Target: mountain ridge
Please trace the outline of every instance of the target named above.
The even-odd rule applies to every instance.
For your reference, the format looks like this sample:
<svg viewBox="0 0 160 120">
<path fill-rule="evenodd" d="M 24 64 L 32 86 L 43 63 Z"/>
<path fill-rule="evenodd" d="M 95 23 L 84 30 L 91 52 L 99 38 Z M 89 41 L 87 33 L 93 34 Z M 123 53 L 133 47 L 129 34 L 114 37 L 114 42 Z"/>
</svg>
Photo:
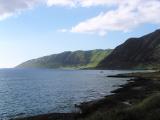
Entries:
<svg viewBox="0 0 160 120">
<path fill-rule="evenodd" d="M 160 29 L 158 29 L 158 30 L 138 38 L 131 38 L 126 41 L 122 44 L 116 47 L 110 55 L 100 62 L 97 68 L 106 69 L 156 69 L 160 68 Z"/>
<path fill-rule="evenodd" d="M 97 66 L 99 62 L 107 56 L 112 52 L 112 49 L 105 49 L 107 50 L 99 49 L 95 49 L 97 50 L 92 50 L 84 51 L 80 50 L 74 51 L 66 51 L 58 54 L 54 54 L 42 57 L 35 59 L 29 60 L 15 67 L 20 68 L 77 68 L 82 69 L 89 68 L 93 68 Z"/>
</svg>

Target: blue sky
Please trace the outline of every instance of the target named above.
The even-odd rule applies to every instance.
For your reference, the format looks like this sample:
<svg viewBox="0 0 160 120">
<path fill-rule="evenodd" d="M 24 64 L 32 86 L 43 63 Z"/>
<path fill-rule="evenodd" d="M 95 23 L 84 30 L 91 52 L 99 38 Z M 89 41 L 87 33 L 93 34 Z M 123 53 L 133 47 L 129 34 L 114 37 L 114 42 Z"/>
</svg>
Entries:
<svg viewBox="0 0 160 120">
<path fill-rule="evenodd" d="M 156 15 L 146 16 L 144 11 L 146 7 L 142 5 L 138 11 L 134 13 L 129 9 L 138 9 L 133 5 L 137 4 L 131 2 L 129 6 L 124 6 L 123 4 L 110 2 L 110 0 L 101 0 L 99 3 L 94 0 L 86 0 L 85 3 L 83 0 L 75 3 L 74 0 L 59 0 L 62 1 L 58 3 L 53 0 L 48 0 L 44 5 L 44 1 L 41 3 L 37 2 L 37 0 L 33 0 L 31 5 L 31 0 L 14 0 L 14 4 L 11 5 L 2 0 L 0 3 L 0 68 L 13 67 L 27 60 L 51 54 L 58 53 L 65 51 L 85 50 L 98 49 L 103 49 L 114 48 L 118 45 L 122 43 L 127 39 L 131 37 L 138 37 L 144 35 L 153 31 L 160 28 L 160 17 L 155 17 L 159 15 L 160 2 L 157 0 L 158 5 L 153 8 L 155 0 L 151 0 L 153 3 L 148 3 L 151 8 L 149 12 L 153 13 L 152 9 Z M 138 20 L 141 18 L 135 18 L 135 16 L 143 17 L 145 19 Z M 141 16 L 142 10 L 145 17 Z M 138 2 L 144 0 L 136 0 L 138 4 Z M 131 13 L 131 15 L 126 15 L 127 13 Z M 124 7 L 123 11 L 120 7 Z"/>
</svg>

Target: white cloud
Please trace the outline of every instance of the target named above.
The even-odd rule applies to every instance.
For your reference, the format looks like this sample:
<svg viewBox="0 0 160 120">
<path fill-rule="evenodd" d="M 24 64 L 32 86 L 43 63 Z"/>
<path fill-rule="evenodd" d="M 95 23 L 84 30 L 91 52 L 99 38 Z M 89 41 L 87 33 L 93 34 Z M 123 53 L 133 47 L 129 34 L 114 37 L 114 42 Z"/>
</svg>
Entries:
<svg viewBox="0 0 160 120">
<path fill-rule="evenodd" d="M 10 16 L 12 16 L 12 13 L 5 13 L 0 16 L 0 20 L 3 20 L 9 17 Z"/>
<path fill-rule="evenodd" d="M 63 32 L 64 33 L 68 31 L 68 29 L 59 29 L 58 32 Z"/>
<path fill-rule="evenodd" d="M 132 29 L 142 24 L 147 23 L 159 24 L 160 22 L 160 0 L 136 0 L 132 1 L 127 0 L 123 0 L 123 2 L 118 2 L 118 0 L 113 4 L 118 6 L 116 7 L 118 8 L 111 10 L 110 10 L 104 13 L 101 13 L 97 16 L 81 22 L 75 26 L 70 30 L 71 32 L 82 33 L 97 33 L 102 36 L 103 35 L 104 35 L 109 31 L 127 31 Z M 107 4 L 111 5 L 111 1 Z M 92 0 L 87 0 L 90 1 Z"/>
<path fill-rule="evenodd" d="M 41 1 L 42 0 L 9 0 L 11 1 L 5 0 L 0 0 L 0 20 L 2 20 L 10 16 L 14 15 L 14 13 L 19 13 L 24 10 L 26 9 L 30 9 L 31 8 L 35 5 Z"/>
<path fill-rule="evenodd" d="M 87 7 L 101 5 L 107 5 L 111 4 L 111 5 L 116 3 L 121 1 L 119 0 L 48 0 L 47 3 L 49 6 L 53 6 L 57 5 L 62 6 L 66 6 L 75 7 L 76 6 Z"/>
<path fill-rule="evenodd" d="M 75 0 L 48 0 L 47 3 L 48 6 L 57 6 L 55 5 L 62 6 L 68 6 L 73 7 L 77 4 L 75 4 Z"/>
<path fill-rule="evenodd" d="M 110 9 L 101 13 L 97 16 L 88 19 L 81 22 L 74 26 L 69 30 L 68 31 L 76 33 L 87 33 L 92 34 L 97 33 L 102 36 L 104 36 L 109 31 L 126 31 L 131 30 L 136 27 L 141 25 L 142 24 L 147 23 L 160 24 L 160 0 L 9 0 L 11 1 L 5 0 L 0 0 L 0 20 L 2 20 L 17 13 L 21 13 L 23 11 L 27 9 L 33 8 L 35 6 L 40 4 L 44 4 L 51 7 L 52 6 L 66 6 L 75 8 L 76 7 L 82 7 L 81 9 L 83 9 L 83 7 L 101 6 L 111 7 L 110 8 Z M 62 28 L 61 32 L 67 32 L 67 30 Z"/>
<path fill-rule="evenodd" d="M 83 7 L 87 7 L 101 5 L 113 5 L 120 1 L 121 0 L 78 0 L 78 3 Z"/>
</svg>

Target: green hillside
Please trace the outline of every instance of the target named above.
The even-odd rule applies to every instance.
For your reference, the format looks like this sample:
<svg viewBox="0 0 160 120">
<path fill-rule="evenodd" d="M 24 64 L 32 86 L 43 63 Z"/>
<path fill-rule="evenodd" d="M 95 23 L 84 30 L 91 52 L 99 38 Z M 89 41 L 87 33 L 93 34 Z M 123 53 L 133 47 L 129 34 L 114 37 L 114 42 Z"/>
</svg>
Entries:
<svg viewBox="0 0 160 120">
<path fill-rule="evenodd" d="M 28 61 L 21 64 L 16 67 L 20 68 L 74 68 L 78 69 L 93 68 L 97 66 L 99 62 L 108 56 L 112 51 L 111 49 L 104 50 L 98 49 L 97 50 L 83 51 L 77 51 L 73 52 L 69 51 L 58 54 L 55 54 L 39 58 L 31 60 Z"/>
</svg>

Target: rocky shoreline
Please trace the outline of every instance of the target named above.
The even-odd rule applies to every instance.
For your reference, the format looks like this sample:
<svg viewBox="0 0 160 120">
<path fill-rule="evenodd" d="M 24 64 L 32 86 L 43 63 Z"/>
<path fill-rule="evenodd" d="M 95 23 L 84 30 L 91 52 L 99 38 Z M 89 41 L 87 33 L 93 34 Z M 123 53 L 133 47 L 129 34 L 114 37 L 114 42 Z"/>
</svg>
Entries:
<svg viewBox="0 0 160 120">
<path fill-rule="evenodd" d="M 93 113 L 97 112 L 97 111 L 102 113 L 107 111 L 111 111 L 114 109 L 120 108 L 122 109 L 129 108 L 140 102 L 149 96 L 156 93 L 159 93 L 160 89 L 159 72 L 151 72 L 147 73 L 136 73 L 124 74 L 113 76 L 108 76 L 111 77 L 126 77 L 130 78 L 131 77 L 135 77 L 133 78 L 129 79 L 127 84 L 120 86 L 120 88 L 114 91 L 111 92 L 114 94 L 105 97 L 105 98 L 95 101 L 81 103 L 81 104 L 76 107 L 79 107 L 80 108 L 82 112 L 80 113 L 56 113 L 43 115 L 39 115 L 37 116 L 24 118 L 14 119 L 15 120 L 80 120 L 78 119 L 83 120 L 83 119 L 87 120 L 87 118 L 93 115 Z"/>
</svg>

